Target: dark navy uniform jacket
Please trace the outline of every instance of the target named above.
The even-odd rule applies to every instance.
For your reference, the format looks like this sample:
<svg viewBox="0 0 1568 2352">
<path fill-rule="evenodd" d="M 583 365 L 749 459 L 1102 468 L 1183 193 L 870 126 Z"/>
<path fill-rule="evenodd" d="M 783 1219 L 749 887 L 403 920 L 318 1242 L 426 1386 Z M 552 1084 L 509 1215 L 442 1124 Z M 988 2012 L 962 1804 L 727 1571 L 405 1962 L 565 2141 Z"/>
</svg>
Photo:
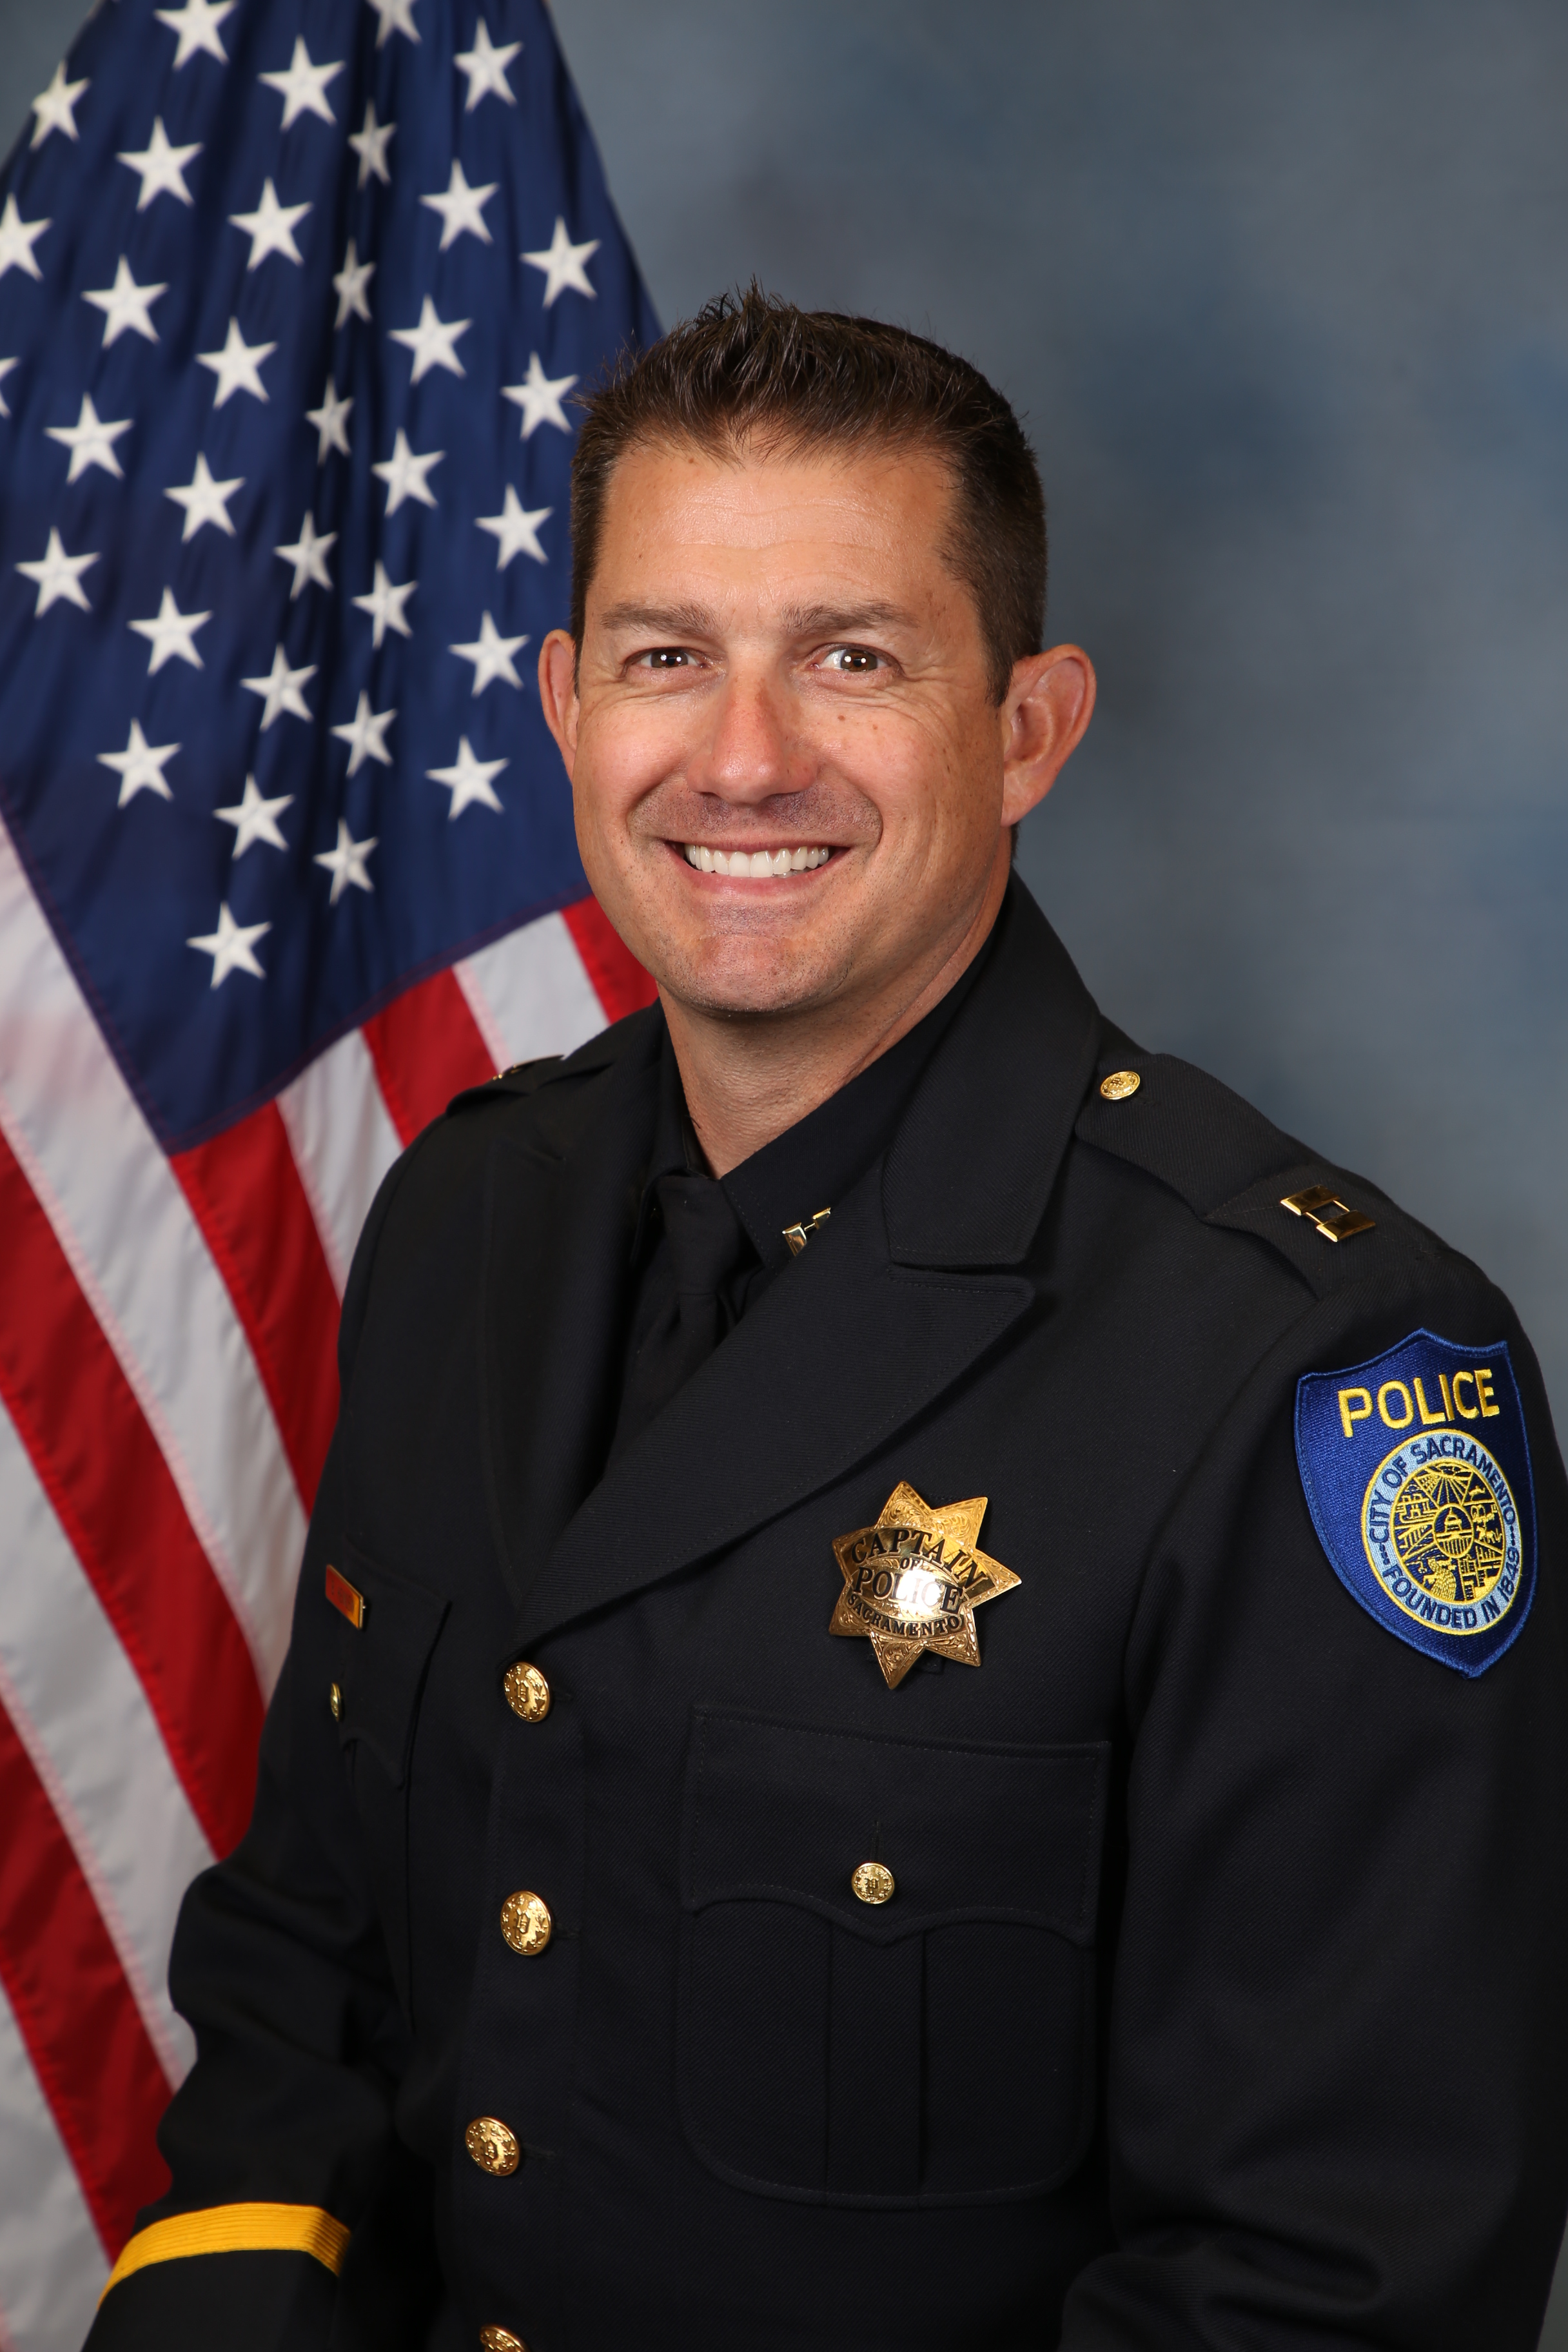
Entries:
<svg viewBox="0 0 1568 2352">
<path fill-rule="evenodd" d="M 602 1477 L 662 1028 L 657 1010 L 459 1100 L 394 1169 L 365 1229 L 342 1312 L 341 1419 L 313 1522 L 247 1838 L 187 1896 L 172 1978 L 201 2052 L 162 2132 L 174 2179 L 102 2304 L 91 2351 L 528 2346 L 531 2351 L 1167 2352 L 1526 2352 L 1536 2341 L 1568 2196 L 1565 1486 L 1535 1360 L 1503 1296 L 1368 1184 L 1328 1167 L 1213 1081 L 1108 1029 L 1027 894 L 1014 882 L 994 950 L 916 1086 L 890 1146 L 686 1387 Z M 1507 1341 L 1529 1432 L 1540 1571 L 1522 1630 L 1484 1674 L 1458 1673 L 1379 1622 L 1332 1569 L 1306 1503 L 1292 1428 L 1301 1375 L 1363 1365 L 1420 1329 L 1474 1349 Z M 868 1642 L 828 1634 L 843 1580 L 833 1540 L 872 1523 L 900 1481 L 933 1506 L 987 1496 L 980 1546 L 1021 1580 L 976 1612 L 981 1664 L 926 1660 L 889 1688 Z M 1318 1184 L 1374 1225 L 1336 1244 L 1280 1200 Z M 549 1944 L 521 1956 L 499 1924 L 517 1891 L 548 1906 Z M 502 1676 L 526 1659 L 550 1686 L 542 1720 L 510 1706 Z M 891 1900 L 858 1900 L 850 1876 L 868 1858 L 892 1873 Z M 325 1597 L 329 1565 L 365 1601 L 357 1629 Z M 1098 1091 L 1121 1068 L 1142 1081 L 1124 1100 Z"/>
</svg>

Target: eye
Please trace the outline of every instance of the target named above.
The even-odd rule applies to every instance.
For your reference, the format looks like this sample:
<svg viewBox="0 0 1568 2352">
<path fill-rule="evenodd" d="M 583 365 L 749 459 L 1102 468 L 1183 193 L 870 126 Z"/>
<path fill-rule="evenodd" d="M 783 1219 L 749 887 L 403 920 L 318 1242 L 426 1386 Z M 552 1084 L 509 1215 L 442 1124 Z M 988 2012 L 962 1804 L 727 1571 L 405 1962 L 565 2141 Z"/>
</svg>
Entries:
<svg viewBox="0 0 1568 2352">
<path fill-rule="evenodd" d="M 652 648 L 637 656 L 634 665 L 644 667 L 655 672 L 672 672 L 691 666 L 696 657 L 687 649 L 677 646 Z"/>
<path fill-rule="evenodd" d="M 823 667 L 839 675 L 864 676 L 872 674 L 885 666 L 885 657 L 875 650 L 862 646 L 848 645 L 831 647 L 823 657 Z"/>
</svg>

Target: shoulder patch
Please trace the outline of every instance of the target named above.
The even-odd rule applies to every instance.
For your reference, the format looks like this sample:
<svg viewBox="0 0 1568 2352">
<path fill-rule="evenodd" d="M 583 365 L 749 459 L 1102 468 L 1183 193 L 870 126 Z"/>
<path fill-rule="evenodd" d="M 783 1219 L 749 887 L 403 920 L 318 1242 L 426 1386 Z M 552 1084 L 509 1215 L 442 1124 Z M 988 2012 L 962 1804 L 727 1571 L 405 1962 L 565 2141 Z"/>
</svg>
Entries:
<svg viewBox="0 0 1568 2352">
<path fill-rule="evenodd" d="M 1507 1343 L 1470 1349 L 1421 1329 L 1377 1358 L 1340 1371 L 1306 1374 L 1299 1381 L 1295 1422 L 1297 1455 L 1309 1510 L 1330 1562 L 1350 1594 L 1392 1633 L 1467 1676 L 1479 1676 L 1512 1644 L 1531 1611 L 1536 1571 L 1534 1505 L 1529 1447 L 1522 1407 Z"/>
</svg>

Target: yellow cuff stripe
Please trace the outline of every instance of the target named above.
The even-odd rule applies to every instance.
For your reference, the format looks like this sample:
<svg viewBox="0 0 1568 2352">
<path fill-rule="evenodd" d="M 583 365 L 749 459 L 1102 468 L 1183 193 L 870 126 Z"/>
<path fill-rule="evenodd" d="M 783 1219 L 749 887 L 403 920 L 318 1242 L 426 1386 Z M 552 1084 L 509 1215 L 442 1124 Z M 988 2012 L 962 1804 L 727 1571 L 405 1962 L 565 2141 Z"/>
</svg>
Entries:
<svg viewBox="0 0 1568 2352">
<path fill-rule="evenodd" d="M 351 2233 L 348 2228 L 321 2208 L 292 2204 L 247 2201 L 169 2217 L 135 2234 L 123 2248 L 103 2293 L 137 2271 L 153 2263 L 201 2254 L 250 2251 L 287 2251 L 310 2254 L 336 2275 L 341 2268 Z"/>
</svg>

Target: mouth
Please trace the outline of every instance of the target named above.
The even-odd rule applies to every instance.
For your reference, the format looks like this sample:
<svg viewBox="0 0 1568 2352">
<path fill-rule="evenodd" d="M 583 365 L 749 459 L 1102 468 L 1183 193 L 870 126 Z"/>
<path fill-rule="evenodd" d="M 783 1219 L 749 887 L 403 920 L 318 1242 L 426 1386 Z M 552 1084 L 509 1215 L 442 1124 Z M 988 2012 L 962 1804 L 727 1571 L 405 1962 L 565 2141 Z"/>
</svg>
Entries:
<svg viewBox="0 0 1568 2352">
<path fill-rule="evenodd" d="M 687 863 L 699 871 L 734 878 L 763 879 L 813 871 L 828 862 L 835 853 L 831 846 L 781 846 L 727 852 L 688 842 L 682 847 Z"/>
</svg>

